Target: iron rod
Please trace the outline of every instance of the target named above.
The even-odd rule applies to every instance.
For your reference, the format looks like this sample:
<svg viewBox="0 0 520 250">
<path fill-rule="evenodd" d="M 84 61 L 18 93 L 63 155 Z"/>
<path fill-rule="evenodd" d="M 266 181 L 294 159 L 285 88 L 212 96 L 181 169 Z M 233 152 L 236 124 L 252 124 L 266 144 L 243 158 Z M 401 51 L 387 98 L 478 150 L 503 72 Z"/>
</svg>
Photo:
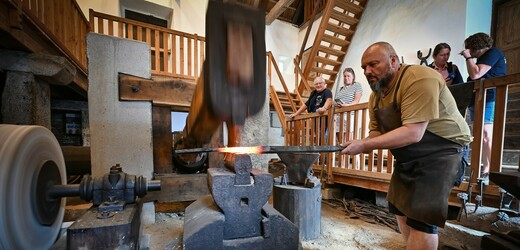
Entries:
<svg viewBox="0 0 520 250">
<path fill-rule="evenodd" d="M 341 146 L 260 146 L 260 149 L 258 153 L 262 154 L 279 153 L 311 153 L 332 152 L 342 151 L 345 148 Z M 227 151 L 237 149 L 250 148 L 248 147 L 225 147 L 221 148 L 202 148 L 184 149 L 174 150 L 174 154 L 186 154 L 201 153 L 216 152 Z"/>
</svg>

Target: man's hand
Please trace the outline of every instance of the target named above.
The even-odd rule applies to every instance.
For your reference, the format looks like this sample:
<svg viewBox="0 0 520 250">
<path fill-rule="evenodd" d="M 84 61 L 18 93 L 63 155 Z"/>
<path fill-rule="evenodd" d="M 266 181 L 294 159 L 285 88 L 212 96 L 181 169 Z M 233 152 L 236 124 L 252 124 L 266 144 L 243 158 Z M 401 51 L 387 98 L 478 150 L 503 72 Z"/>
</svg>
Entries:
<svg viewBox="0 0 520 250">
<path fill-rule="evenodd" d="M 343 154 L 354 155 L 358 154 L 363 153 L 366 151 L 365 146 L 365 144 L 363 140 L 350 140 L 352 141 L 348 141 L 344 144 L 341 145 L 346 147 L 340 152 Z"/>
<path fill-rule="evenodd" d="M 289 115 L 289 119 L 293 119 L 296 115 L 294 113 Z"/>
</svg>

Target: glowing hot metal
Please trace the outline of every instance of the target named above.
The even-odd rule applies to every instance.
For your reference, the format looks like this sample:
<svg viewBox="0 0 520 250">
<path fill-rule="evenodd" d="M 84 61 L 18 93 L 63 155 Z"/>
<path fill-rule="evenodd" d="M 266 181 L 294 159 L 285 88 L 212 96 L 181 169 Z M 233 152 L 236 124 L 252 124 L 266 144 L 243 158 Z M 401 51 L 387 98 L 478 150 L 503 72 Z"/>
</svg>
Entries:
<svg viewBox="0 0 520 250">
<path fill-rule="evenodd" d="M 186 149 L 174 150 L 174 154 L 188 154 L 199 153 L 216 152 L 225 153 L 248 154 L 258 154 L 281 153 L 295 153 L 336 152 L 340 151 L 345 148 L 341 146 L 257 146 L 255 147 L 234 147 L 212 148 L 202 148 Z"/>
</svg>

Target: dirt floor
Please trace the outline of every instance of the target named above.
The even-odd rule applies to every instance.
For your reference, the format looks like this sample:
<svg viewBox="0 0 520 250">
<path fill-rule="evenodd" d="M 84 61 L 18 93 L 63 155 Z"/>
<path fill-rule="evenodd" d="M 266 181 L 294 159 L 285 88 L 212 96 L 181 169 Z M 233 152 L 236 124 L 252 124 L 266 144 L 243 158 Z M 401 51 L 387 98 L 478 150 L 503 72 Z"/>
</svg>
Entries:
<svg viewBox="0 0 520 250">
<path fill-rule="evenodd" d="M 378 224 L 370 223 L 360 219 L 351 219 L 355 216 L 347 216 L 346 212 L 339 206 L 333 206 L 323 201 L 322 206 L 321 233 L 319 238 L 302 242 L 303 249 L 405 249 L 405 243 L 400 233 L 383 224 Z M 169 249 L 182 249 L 182 239 L 184 215 L 183 212 L 171 213 L 156 212 L 156 224 L 144 225 L 143 230 L 144 239 L 149 241 L 148 244 L 150 250 Z"/>
</svg>

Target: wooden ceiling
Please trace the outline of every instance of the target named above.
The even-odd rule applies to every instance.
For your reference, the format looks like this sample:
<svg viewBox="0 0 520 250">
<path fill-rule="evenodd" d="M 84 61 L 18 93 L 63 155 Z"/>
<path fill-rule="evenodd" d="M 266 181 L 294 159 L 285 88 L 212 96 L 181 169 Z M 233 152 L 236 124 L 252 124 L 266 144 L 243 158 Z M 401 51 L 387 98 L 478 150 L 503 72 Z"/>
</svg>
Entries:
<svg viewBox="0 0 520 250">
<path fill-rule="evenodd" d="M 265 9 L 266 13 L 266 23 L 267 25 L 271 24 L 274 20 L 278 19 L 282 21 L 288 22 L 293 24 L 299 26 L 304 22 L 304 0 L 228 0 L 224 2 L 233 2 L 251 6 L 255 8 Z"/>
</svg>

